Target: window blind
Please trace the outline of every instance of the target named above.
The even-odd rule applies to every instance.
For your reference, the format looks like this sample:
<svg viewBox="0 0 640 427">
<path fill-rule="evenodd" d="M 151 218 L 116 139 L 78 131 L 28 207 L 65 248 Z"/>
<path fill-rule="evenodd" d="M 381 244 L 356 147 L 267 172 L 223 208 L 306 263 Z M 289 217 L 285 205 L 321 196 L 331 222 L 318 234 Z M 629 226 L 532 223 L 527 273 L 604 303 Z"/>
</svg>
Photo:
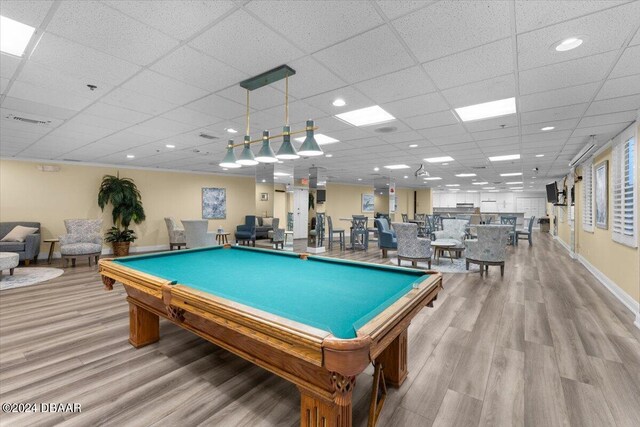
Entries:
<svg viewBox="0 0 640 427">
<path fill-rule="evenodd" d="M 583 184 L 582 199 L 583 204 L 582 217 L 583 230 L 586 231 L 593 232 L 594 228 L 593 219 L 593 159 L 591 159 L 582 166 L 582 182 Z"/>
<path fill-rule="evenodd" d="M 635 138 L 630 138 L 625 141 L 614 145 L 612 153 L 612 169 L 613 207 L 612 230 L 612 237 L 614 241 L 633 247 L 637 247 L 637 236 L 638 232 L 635 219 L 637 214 L 637 204 L 635 200 L 636 184 L 636 176 L 635 151 L 637 147 Z"/>
</svg>

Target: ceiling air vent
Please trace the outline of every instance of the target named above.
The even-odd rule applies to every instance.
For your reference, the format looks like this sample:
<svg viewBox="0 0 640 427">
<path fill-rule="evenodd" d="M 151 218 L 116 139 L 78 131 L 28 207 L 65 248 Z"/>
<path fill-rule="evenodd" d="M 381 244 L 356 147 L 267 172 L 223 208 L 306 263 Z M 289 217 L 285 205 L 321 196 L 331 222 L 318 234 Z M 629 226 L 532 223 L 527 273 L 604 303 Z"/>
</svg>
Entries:
<svg viewBox="0 0 640 427">
<path fill-rule="evenodd" d="M 381 127 L 374 130 L 375 132 L 382 133 L 389 133 L 393 132 L 397 130 L 397 127 L 391 126 L 384 126 L 386 127 Z"/>
<path fill-rule="evenodd" d="M 9 115 L 5 118 L 15 120 L 31 124 L 34 124 L 44 126 L 48 125 L 52 122 L 50 121 L 46 121 L 31 119 L 23 117 L 11 115 Z"/>
<path fill-rule="evenodd" d="M 62 159 L 63 161 L 72 162 L 81 162 L 81 160 L 75 159 Z"/>
<path fill-rule="evenodd" d="M 210 135 L 205 133 L 201 133 L 199 136 L 206 139 L 212 140 L 219 139 L 217 136 Z"/>
<path fill-rule="evenodd" d="M 475 169 L 477 170 L 484 169 L 488 168 L 485 166 L 472 166 L 471 169 Z"/>
</svg>

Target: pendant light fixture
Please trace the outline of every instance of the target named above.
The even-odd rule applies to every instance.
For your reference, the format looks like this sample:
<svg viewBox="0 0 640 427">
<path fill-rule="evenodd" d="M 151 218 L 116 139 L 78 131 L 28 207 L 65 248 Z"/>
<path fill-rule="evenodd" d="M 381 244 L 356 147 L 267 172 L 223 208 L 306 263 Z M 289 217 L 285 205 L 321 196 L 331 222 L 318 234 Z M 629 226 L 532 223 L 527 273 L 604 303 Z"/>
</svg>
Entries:
<svg viewBox="0 0 640 427">
<path fill-rule="evenodd" d="M 263 163 L 274 163 L 278 161 L 276 156 L 270 145 L 269 134 L 269 130 L 264 130 L 262 140 L 262 146 L 258 154 L 255 158 L 258 162 Z"/>
<path fill-rule="evenodd" d="M 323 155 L 324 153 L 316 141 L 314 135 L 314 124 L 313 120 L 307 120 L 306 125 L 306 138 L 298 151 L 299 155 L 308 157 L 317 156 Z"/>
<path fill-rule="evenodd" d="M 251 145 L 250 130 L 250 122 L 249 113 L 250 109 L 249 104 L 249 91 L 247 88 L 246 93 L 246 133 L 244 139 L 243 149 L 239 158 L 237 161 L 238 164 L 246 166 L 250 166 L 257 165 L 258 163 L 254 156 L 250 146 Z"/>
<path fill-rule="evenodd" d="M 285 78 L 285 124 L 283 127 L 283 141 L 278 152 L 276 156 L 278 159 L 285 160 L 291 160 L 300 158 L 300 157 L 295 148 L 291 142 L 290 135 L 290 131 L 288 111 L 288 73 Z"/>
<path fill-rule="evenodd" d="M 233 139 L 229 139 L 227 146 L 227 153 L 222 161 L 219 165 L 224 168 L 240 168 L 242 164 L 238 164 L 233 150 L 234 146 L 234 142 Z"/>
</svg>

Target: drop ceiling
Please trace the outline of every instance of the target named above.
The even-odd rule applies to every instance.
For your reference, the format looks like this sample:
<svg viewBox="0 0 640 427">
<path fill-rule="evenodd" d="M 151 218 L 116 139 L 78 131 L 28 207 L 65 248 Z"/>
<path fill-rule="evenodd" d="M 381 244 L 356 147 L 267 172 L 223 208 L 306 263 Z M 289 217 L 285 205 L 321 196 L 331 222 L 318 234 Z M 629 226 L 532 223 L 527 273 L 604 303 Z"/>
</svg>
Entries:
<svg viewBox="0 0 640 427">
<path fill-rule="evenodd" d="M 400 185 L 414 187 L 460 184 L 461 189 L 478 189 L 471 181 L 506 182 L 500 173 L 523 172 L 524 189 L 541 189 L 540 185 L 568 173 L 567 163 L 594 135 L 601 146 L 635 120 L 640 104 L 640 1 L 304 1 L 1 1 L 0 14 L 37 28 L 40 39 L 29 57 L 0 56 L 0 156 L 58 162 L 68 160 L 118 166 L 155 168 L 254 176 L 255 167 L 224 171 L 219 166 L 229 136 L 240 142 L 245 125 L 245 95 L 238 82 L 284 63 L 298 71 L 290 80 L 290 114 L 292 129 L 301 129 L 308 118 L 315 120 L 320 132 L 341 141 L 322 148 L 334 156 L 291 161 L 297 169 L 319 166 L 326 168 L 332 182 L 373 183 L 377 166 Z M 251 137 L 257 138 L 264 129 L 280 133 L 284 118 L 284 83 L 280 82 L 251 93 Z M 456 108 L 515 96 L 518 114 L 463 124 L 452 110 Z M 378 104 L 397 119 L 379 126 L 355 127 L 334 118 L 335 114 Z M 453 156 L 448 165 L 424 164 L 431 175 L 444 178 L 426 183 L 412 174 L 427 157 Z M 586 41 L 576 50 L 556 53 L 552 44 L 578 34 Z M 488 162 L 488 156 L 520 154 L 520 161 Z M 12 120 L 12 115 L 51 122 L 45 125 L 34 125 Z M 412 169 L 385 171 L 383 165 L 408 164 Z M 341 108 L 331 105 L 337 97 L 347 101 Z M 381 126 L 397 128 L 392 132 L 376 132 Z M 461 178 L 454 175 L 471 172 L 478 176 Z M 202 132 L 217 139 L 201 138 Z M 240 131 L 229 135 L 228 127 Z"/>
</svg>

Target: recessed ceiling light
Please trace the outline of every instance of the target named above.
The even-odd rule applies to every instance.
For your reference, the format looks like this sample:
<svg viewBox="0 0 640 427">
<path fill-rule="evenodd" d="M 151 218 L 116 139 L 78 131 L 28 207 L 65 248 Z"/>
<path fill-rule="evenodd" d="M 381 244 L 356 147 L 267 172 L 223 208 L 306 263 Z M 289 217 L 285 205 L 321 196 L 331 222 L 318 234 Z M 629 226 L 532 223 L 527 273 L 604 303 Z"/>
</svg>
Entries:
<svg viewBox="0 0 640 427">
<path fill-rule="evenodd" d="M 406 175 L 405 174 L 404 179 L 408 179 L 408 176 Z"/>
<path fill-rule="evenodd" d="M 395 165 L 388 165 L 384 166 L 384 168 L 392 170 L 401 169 L 406 169 L 411 167 L 405 164 L 397 164 Z"/>
<path fill-rule="evenodd" d="M 454 176 L 459 177 L 472 177 L 477 175 L 474 173 L 460 173 L 462 174 L 457 174 Z"/>
<path fill-rule="evenodd" d="M 491 161 L 502 161 L 515 160 L 520 159 L 520 155 L 518 154 L 513 154 L 511 155 L 492 156 L 488 158 Z"/>
<path fill-rule="evenodd" d="M 374 167 L 374 171 L 377 171 L 375 172 L 379 171 L 379 167 Z"/>
<path fill-rule="evenodd" d="M 439 163 L 453 161 L 455 160 L 452 157 L 448 156 L 444 156 L 442 157 L 427 158 L 423 159 L 423 160 L 430 163 Z"/>
<path fill-rule="evenodd" d="M 262 179 L 261 182 L 264 183 L 266 182 L 266 179 Z"/>
<path fill-rule="evenodd" d="M 223 171 L 228 171 L 228 169 L 227 168 L 223 168 Z"/>
<path fill-rule="evenodd" d="M 495 189 L 495 187 L 483 187 L 483 190 L 491 190 Z"/>
<path fill-rule="evenodd" d="M 332 105 L 337 107 L 341 107 L 346 105 L 346 103 L 343 99 L 339 98 L 338 98 L 333 101 Z"/>
<path fill-rule="evenodd" d="M 524 188 L 521 186 L 519 187 L 510 187 L 511 190 L 520 190 Z"/>
<path fill-rule="evenodd" d="M 127 153 L 126 158 L 131 159 L 135 158 L 135 155 L 133 154 L 128 154 Z"/>
<path fill-rule="evenodd" d="M 336 139 L 323 134 L 315 134 L 314 136 L 318 145 L 325 145 L 335 143 L 340 141 Z M 306 138 L 306 136 L 302 136 L 304 137 L 295 138 L 295 140 L 299 142 L 303 142 Z"/>
<path fill-rule="evenodd" d="M 333 154 L 326 154 L 325 157 L 329 158 L 333 157 Z"/>
<path fill-rule="evenodd" d="M 488 118 L 508 115 L 516 113 L 515 97 L 498 100 L 454 109 L 463 122 L 486 119 Z"/>
<path fill-rule="evenodd" d="M 363 108 L 335 115 L 337 118 L 355 126 L 364 126 L 387 122 L 395 119 L 396 118 L 377 105 L 374 106 Z"/>
<path fill-rule="evenodd" d="M 576 37 L 572 37 L 564 40 L 555 44 L 555 50 L 561 52 L 568 51 L 574 49 L 578 47 L 583 43 L 582 39 Z"/>
<path fill-rule="evenodd" d="M 225 130 L 229 133 L 234 134 L 238 132 L 238 131 L 232 128 L 228 128 Z"/>
<path fill-rule="evenodd" d="M 291 176 L 290 174 L 283 172 L 274 172 L 274 176 Z"/>
<path fill-rule="evenodd" d="M 512 185 L 521 184 L 524 182 L 520 181 L 513 181 L 511 182 L 506 182 L 507 185 Z"/>
<path fill-rule="evenodd" d="M 460 191 L 460 189 L 458 188 L 450 188 L 449 191 Z"/>
<path fill-rule="evenodd" d="M 14 56 L 22 57 L 27 46 L 31 38 L 35 31 L 35 28 L 22 23 L 0 15 L 0 51 Z"/>
<path fill-rule="evenodd" d="M 475 190 L 467 190 L 468 193 L 476 193 L 479 191 Z"/>
<path fill-rule="evenodd" d="M 166 144 L 165 147 L 171 149 L 175 148 L 175 145 L 171 144 Z"/>
<path fill-rule="evenodd" d="M 544 127 L 539 130 L 543 131 L 549 131 L 555 129 L 555 127 L 551 126 L 546 126 L 548 127 Z"/>
<path fill-rule="evenodd" d="M 499 175 L 503 177 L 514 176 L 520 176 L 523 174 L 520 172 L 516 172 L 514 173 L 503 173 Z"/>
<path fill-rule="evenodd" d="M 440 165 L 445 166 L 449 165 L 449 163 L 443 163 Z"/>
<path fill-rule="evenodd" d="M 440 180 L 443 178 L 439 177 L 426 177 L 422 179 L 426 181 L 436 180 Z"/>
<path fill-rule="evenodd" d="M 357 178 L 358 181 L 362 181 L 362 178 Z"/>
<path fill-rule="evenodd" d="M 446 187 L 458 187 L 461 185 L 459 184 L 447 184 Z"/>
<path fill-rule="evenodd" d="M 410 143 L 409 148 L 414 148 L 418 147 L 418 144 L 411 144 Z"/>
<path fill-rule="evenodd" d="M 544 154 L 537 154 L 535 157 L 541 158 L 539 157 L 544 157 Z"/>
<path fill-rule="evenodd" d="M 488 184 L 488 182 L 473 182 L 472 185 L 484 185 Z"/>
</svg>

